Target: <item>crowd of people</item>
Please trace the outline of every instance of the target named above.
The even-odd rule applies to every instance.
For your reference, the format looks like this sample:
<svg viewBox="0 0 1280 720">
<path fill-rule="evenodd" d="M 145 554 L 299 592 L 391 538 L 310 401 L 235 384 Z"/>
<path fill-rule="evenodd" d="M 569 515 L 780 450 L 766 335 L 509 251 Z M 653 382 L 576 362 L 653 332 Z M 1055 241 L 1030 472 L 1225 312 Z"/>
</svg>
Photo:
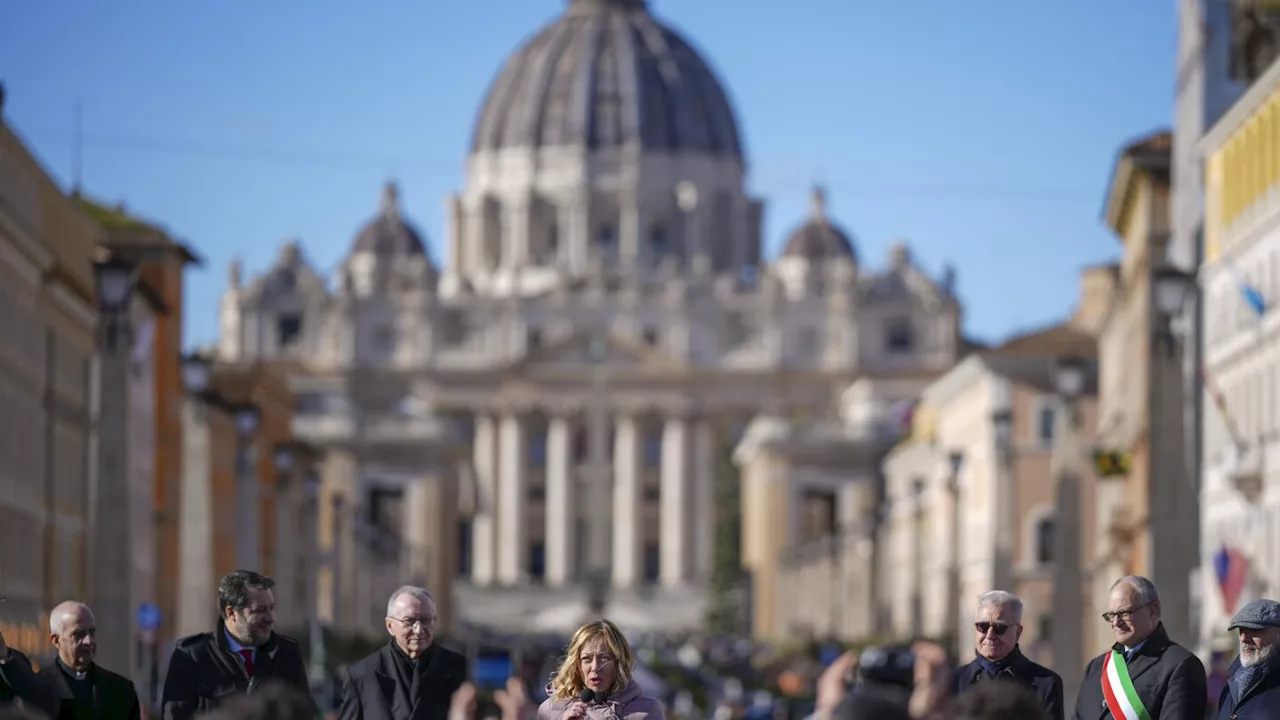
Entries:
<svg viewBox="0 0 1280 720">
<path fill-rule="evenodd" d="M 466 657 L 436 643 L 436 607 L 429 591 L 406 585 L 390 595 L 386 613 L 387 644 L 344 670 L 338 720 L 667 720 L 662 699 L 647 696 L 634 676 L 638 666 L 635 650 L 618 626 L 604 619 L 584 623 L 573 635 L 545 688 L 546 699 L 536 709 L 519 677 L 491 693 L 469 681 Z M 1021 653 L 1023 601 L 1008 592 L 992 591 L 979 596 L 974 615 L 974 660 L 953 669 L 944 648 L 931 642 L 845 653 L 826 667 L 817 683 L 814 720 L 1066 720 L 1062 678 Z M 1229 627 L 1239 635 L 1239 654 L 1217 699 L 1209 697 L 1203 663 L 1164 632 L 1158 590 L 1147 578 L 1130 575 L 1115 582 L 1104 617 L 1117 643 L 1088 664 L 1074 704 L 1073 720 L 1226 720 L 1275 719 L 1280 710 L 1280 603 L 1262 598 L 1239 609 Z M 211 631 L 181 639 L 172 654 L 160 703 L 164 720 L 318 718 L 298 642 L 274 632 L 274 581 L 256 573 L 238 570 L 223 578 L 218 589 L 221 614 Z M 91 609 L 80 602 L 57 605 L 50 615 L 50 639 L 58 654 L 54 662 L 35 673 L 28 658 L 0 641 L 0 719 L 139 720 L 146 715 L 130 680 L 96 664 L 96 623 Z"/>
</svg>

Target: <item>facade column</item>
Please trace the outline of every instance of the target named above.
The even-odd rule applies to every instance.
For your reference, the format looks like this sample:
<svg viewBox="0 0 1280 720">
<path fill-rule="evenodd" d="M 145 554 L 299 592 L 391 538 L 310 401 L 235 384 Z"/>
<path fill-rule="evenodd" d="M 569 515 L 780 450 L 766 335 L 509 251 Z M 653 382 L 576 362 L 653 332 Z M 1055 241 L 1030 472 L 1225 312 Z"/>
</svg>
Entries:
<svg viewBox="0 0 1280 720">
<path fill-rule="evenodd" d="M 715 483 L 718 467 L 715 425 L 708 419 L 702 418 L 693 423 L 690 478 L 692 485 L 691 499 L 693 506 L 692 518 L 693 574 L 701 582 L 709 582 L 713 569 L 715 538 L 716 510 L 714 506 Z"/>
<path fill-rule="evenodd" d="M 694 507 L 695 474 L 691 473 L 691 426 L 684 417 L 670 417 L 665 422 L 662 435 L 660 489 L 660 578 L 664 587 L 677 587 L 689 579 L 692 544 L 691 523 Z"/>
<path fill-rule="evenodd" d="M 620 255 L 623 262 L 623 267 L 635 267 L 639 261 L 641 245 L 641 232 L 638 203 L 638 189 L 632 188 L 622 194 L 620 201 L 620 225 L 619 229 Z"/>
<path fill-rule="evenodd" d="M 449 628 L 454 620 L 452 582 L 456 574 L 457 538 L 456 531 L 457 479 L 451 460 L 432 468 L 430 473 L 410 481 L 405 486 L 403 508 L 403 544 L 400 551 L 401 565 L 399 582 L 407 582 L 428 589 L 435 597 L 440 628 Z"/>
<path fill-rule="evenodd" d="M 499 459 L 497 517 L 497 578 L 499 583 L 506 585 L 518 585 L 525 581 L 527 573 L 527 541 L 526 506 L 528 478 L 528 444 L 526 419 L 517 415 L 506 415 L 501 420 L 499 440 Z"/>
<path fill-rule="evenodd" d="M 554 587 L 562 586 L 572 580 L 574 572 L 574 550 L 576 545 L 577 513 L 576 495 L 573 486 L 572 421 L 563 415 L 556 415 L 550 418 L 547 437 L 546 492 L 545 514 L 546 530 L 546 583 Z"/>
<path fill-rule="evenodd" d="M 641 425 L 637 418 L 631 415 L 619 415 L 616 420 L 614 458 L 613 529 L 613 582 L 616 587 L 634 587 L 641 579 L 642 538 L 640 512 L 641 508 L 642 452 Z"/>
<path fill-rule="evenodd" d="M 494 582 L 496 575 L 496 546 L 497 454 L 497 430 L 495 418 L 479 414 L 475 421 L 473 452 L 473 463 L 477 494 L 472 524 L 472 538 L 471 581 L 478 586 L 487 586 Z"/>
</svg>

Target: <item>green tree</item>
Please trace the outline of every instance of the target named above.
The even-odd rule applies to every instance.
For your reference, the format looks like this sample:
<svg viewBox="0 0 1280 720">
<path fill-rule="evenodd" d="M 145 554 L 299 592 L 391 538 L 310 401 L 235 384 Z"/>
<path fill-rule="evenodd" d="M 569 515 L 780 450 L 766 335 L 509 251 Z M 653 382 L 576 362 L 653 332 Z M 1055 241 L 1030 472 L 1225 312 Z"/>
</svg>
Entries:
<svg viewBox="0 0 1280 720">
<path fill-rule="evenodd" d="M 733 442 L 724 440 L 724 433 L 719 433 L 717 463 L 713 482 L 714 510 L 714 544 L 706 623 L 709 633 L 721 635 L 739 635 L 750 632 L 745 616 L 745 578 L 741 562 L 741 487 L 738 469 L 732 460 Z"/>
</svg>

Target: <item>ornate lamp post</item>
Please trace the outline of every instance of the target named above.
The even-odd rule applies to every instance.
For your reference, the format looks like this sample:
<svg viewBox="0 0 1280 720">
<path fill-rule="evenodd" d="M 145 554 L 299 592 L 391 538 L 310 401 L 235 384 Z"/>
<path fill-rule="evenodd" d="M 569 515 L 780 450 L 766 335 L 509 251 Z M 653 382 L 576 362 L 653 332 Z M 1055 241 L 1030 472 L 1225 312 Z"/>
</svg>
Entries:
<svg viewBox="0 0 1280 720">
<path fill-rule="evenodd" d="M 1054 447 L 1057 470 L 1057 511 L 1053 522 L 1052 557 L 1054 564 L 1053 624 L 1050 637 L 1040 639 L 1050 643 L 1053 650 L 1053 664 L 1063 678 L 1067 697 L 1074 698 L 1083 664 L 1083 599 L 1085 591 L 1082 569 L 1081 536 L 1080 480 L 1076 465 L 1081 455 L 1078 445 L 1079 414 L 1077 404 L 1087 385 L 1088 368 L 1082 358 L 1068 357 L 1057 361 L 1054 374 L 1055 387 L 1060 400 Z"/>
<path fill-rule="evenodd" d="M 951 506 L 950 530 L 951 536 L 951 546 L 947 588 L 948 608 L 946 617 L 947 627 L 947 637 L 957 644 L 955 649 L 958 651 L 963 641 L 961 634 L 963 610 L 961 596 L 962 530 L 961 493 L 960 474 L 963 464 L 964 454 L 960 451 L 952 451 L 947 458 L 949 471 L 947 485 Z"/>
<path fill-rule="evenodd" d="M 924 625 L 923 601 L 924 591 L 923 586 L 925 574 L 923 569 L 924 557 L 923 547 L 926 542 L 924 516 L 925 516 L 923 500 L 926 487 L 925 481 L 921 478 L 914 478 L 911 486 L 913 506 L 914 536 L 912 566 L 913 573 L 912 584 L 911 610 L 912 626 L 921 629 Z"/>
<path fill-rule="evenodd" d="M 239 569 L 260 570 L 259 537 L 259 497 L 256 467 L 257 453 L 255 438 L 260 422 L 260 409 L 252 403 L 242 403 L 235 407 L 234 416 L 237 435 L 236 462 L 237 471 L 236 478 L 237 537 L 236 548 L 236 561 Z"/>
<path fill-rule="evenodd" d="M 1013 572 L 1014 554 L 1014 533 L 1016 522 L 1016 491 L 1013 464 L 1013 450 L 1012 433 L 1013 417 L 1011 409 L 1003 408 L 994 412 L 991 419 L 994 432 L 997 458 L 997 511 L 995 520 L 996 530 L 996 544 L 994 558 L 993 587 L 1015 593 Z"/>
<path fill-rule="evenodd" d="M 98 401 L 96 420 L 96 472 L 91 481 L 91 524 L 93 541 L 90 562 L 91 591 L 89 600 L 99 621 L 99 662 L 132 675 L 135 669 L 135 603 L 132 578 L 133 561 L 132 549 L 130 413 L 132 334 L 130 313 L 138 266 L 128 258 L 113 254 L 108 254 L 94 265 L 100 326 L 97 369 Z"/>
</svg>

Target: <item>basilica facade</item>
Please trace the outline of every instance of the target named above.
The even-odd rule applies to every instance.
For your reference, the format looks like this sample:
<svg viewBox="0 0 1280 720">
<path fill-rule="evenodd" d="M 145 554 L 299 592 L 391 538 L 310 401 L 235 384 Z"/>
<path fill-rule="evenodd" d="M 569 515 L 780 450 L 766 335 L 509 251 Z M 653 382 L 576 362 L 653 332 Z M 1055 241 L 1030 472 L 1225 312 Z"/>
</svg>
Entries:
<svg viewBox="0 0 1280 720">
<path fill-rule="evenodd" d="M 587 584 L 606 584 L 610 616 L 639 630 L 700 625 L 705 583 L 711 575 L 714 516 L 713 486 L 735 467 L 727 459 L 743 430 L 758 416 L 785 417 L 794 426 L 840 426 L 839 433 L 883 436 L 895 432 L 895 411 L 961 353 L 960 311 L 949 272 L 936 281 L 918 267 L 904 243 L 894 243 L 886 262 L 872 269 L 859 260 L 852 237 L 832 219 L 820 189 L 775 259 L 761 258 L 763 200 L 748 193 L 746 152 L 728 95 L 700 54 L 642 0 L 571 0 L 562 15 L 532 35 L 502 68 L 478 114 L 463 189 L 448 200 L 447 263 L 434 260 L 423 235 L 404 214 L 395 184 L 384 187 L 381 204 L 330 278 L 315 271 L 297 242 L 284 243 L 272 268 L 252 279 L 233 266 L 220 311 L 219 358 L 226 362 L 289 361 L 300 400 L 294 430 L 326 452 L 326 486 L 332 486 L 333 562 L 346 564 L 350 579 L 333 581 L 330 612 L 360 624 L 381 618 L 386 593 L 410 571 L 426 583 L 454 582 L 457 613 L 465 622 L 558 631 L 582 618 Z M 878 474 L 871 458 L 847 473 L 851 480 Z M 857 381 L 857 407 L 835 407 Z M 799 505 L 770 511 L 799 514 Z"/>
</svg>

